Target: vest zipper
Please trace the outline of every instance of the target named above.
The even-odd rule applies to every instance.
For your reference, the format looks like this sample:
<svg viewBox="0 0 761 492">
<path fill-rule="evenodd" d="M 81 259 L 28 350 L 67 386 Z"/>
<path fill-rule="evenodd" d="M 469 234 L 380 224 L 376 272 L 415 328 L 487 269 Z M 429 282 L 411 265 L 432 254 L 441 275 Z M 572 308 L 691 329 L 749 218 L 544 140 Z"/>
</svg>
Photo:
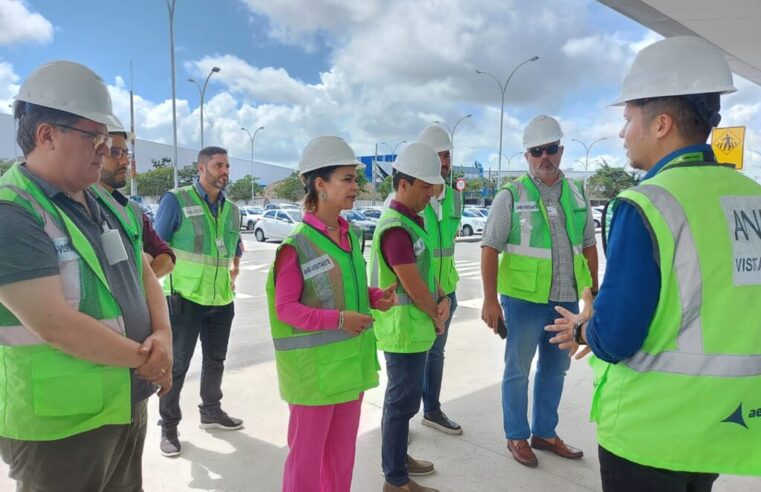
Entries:
<svg viewBox="0 0 761 492">
<path fill-rule="evenodd" d="M 216 252 L 215 273 L 213 287 L 212 304 L 216 298 L 216 289 L 218 273 L 219 267 L 218 269 L 219 261 L 219 247 L 217 243 L 218 237 L 217 239 L 218 227 L 218 218 L 216 215 L 214 218 L 214 244 Z M 218 210 L 219 215 L 220 210 Z"/>
</svg>

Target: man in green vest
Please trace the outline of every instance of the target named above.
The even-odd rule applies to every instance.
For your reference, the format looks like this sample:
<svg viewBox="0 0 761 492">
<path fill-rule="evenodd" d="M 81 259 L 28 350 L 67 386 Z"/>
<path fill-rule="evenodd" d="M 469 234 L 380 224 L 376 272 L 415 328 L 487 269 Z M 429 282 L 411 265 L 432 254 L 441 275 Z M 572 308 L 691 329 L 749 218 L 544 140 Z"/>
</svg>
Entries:
<svg viewBox="0 0 761 492">
<path fill-rule="evenodd" d="M 582 183 L 565 177 L 559 168 L 563 152 L 561 141 L 563 134 L 558 122 L 550 116 L 538 115 L 525 128 L 523 142 L 530 172 L 502 188 L 495 198 L 482 238 L 483 320 L 496 334 L 500 323 L 507 323 L 507 339 L 502 387 L 503 423 L 508 449 L 515 460 L 526 466 L 535 467 L 539 463 L 532 449 L 547 450 L 567 459 L 581 459 L 583 452 L 566 444 L 557 436 L 558 410 L 566 372 L 570 364 L 569 354 L 549 342 L 550 336 L 543 328 L 556 318 L 555 307 L 560 306 L 578 313 L 578 299 L 585 288 L 597 289 L 597 257 L 593 217 Z M 539 355 L 535 377 L 531 426 L 528 421 L 528 387 L 531 364 L 537 350 Z M 498 291 L 501 295 L 501 308 L 497 295 Z"/>
<path fill-rule="evenodd" d="M 719 473 L 761 475 L 761 341 L 757 308 L 761 302 L 761 229 L 760 224 L 761 186 L 729 166 L 717 163 L 707 139 L 720 120 L 720 95 L 734 92 L 732 74 L 722 52 L 699 37 L 676 37 L 659 41 L 643 49 L 634 60 L 615 105 L 623 105 L 625 122 L 620 134 L 632 167 L 647 172 L 641 184 L 618 195 L 607 248 L 607 267 L 601 295 L 580 316 L 558 310 L 565 317 L 546 329 L 558 332 L 552 341 L 575 352 L 579 345 L 589 344 L 576 358 L 592 350 L 596 384 L 590 417 L 596 422 L 603 491 L 710 491 Z"/>
<path fill-rule="evenodd" d="M 9 169 L 0 180 L 0 320 L 0 453 L 20 491 L 53 490 L 142 490 L 142 452 L 146 429 L 146 399 L 160 386 L 163 394 L 171 387 L 171 335 L 166 305 L 159 284 L 141 252 L 141 224 L 110 196 L 92 188 L 97 183 L 103 159 L 111 143 L 106 127 L 116 121 L 107 87 L 101 78 L 81 64 L 60 60 L 38 67 L 22 84 L 13 110 L 17 123 L 17 139 L 26 161 Z"/>
<path fill-rule="evenodd" d="M 370 286 L 384 289 L 397 283 L 397 304 L 387 311 L 373 311 L 378 348 L 385 353 L 388 382 L 384 403 L 382 426 L 382 467 L 385 478 L 384 492 L 435 492 L 435 489 L 422 486 L 410 479 L 409 475 L 428 475 L 434 472 L 434 463 L 412 459 L 407 452 L 409 421 L 419 410 L 427 355 L 437 335 L 443 334 L 445 321 L 449 318 L 449 299 L 437 284 L 432 266 L 434 250 L 422 218 L 418 214 L 424 210 L 434 193 L 433 186 L 444 184 L 441 174 L 439 157 L 434 149 L 422 143 L 411 143 L 402 150 L 393 164 L 394 174 L 393 183 L 396 194 L 381 216 L 374 234 L 369 268 Z"/>
<path fill-rule="evenodd" d="M 441 165 L 441 175 L 445 183 L 434 187 L 434 196 L 423 212 L 425 228 L 429 235 L 434 252 L 432 265 L 436 281 L 450 300 L 449 316 L 446 320 L 443 333 L 438 335 L 427 355 L 423 388 L 423 398 L 424 414 L 422 424 L 451 435 L 462 435 L 462 428 L 458 423 L 448 418 L 441 408 L 440 395 L 442 384 L 444 361 L 444 352 L 453 315 L 457 306 L 456 289 L 459 278 L 454 262 L 455 240 L 460 226 L 463 204 L 461 193 L 446 183 L 450 179 L 452 142 L 448 133 L 439 126 L 432 125 L 425 128 L 418 136 L 418 142 L 430 145 L 438 154 Z"/>
<path fill-rule="evenodd" d="M 243 421 L 228 415 L 221 407 L 222 392 L 221 387 L 225 361 L 234 313 L 234 290 L 242 249 L 240 237 L 241 216 L 238 207 L 225 197 L 224 190 L 229 181 L 230 166 L 226 148 L 210 146 L 201 150 L 198 155 L 198 180 L 192 185 L 169 191 L 161 199 L 154 225 L 157 233 L 173 248 L 177 261 L 173 273 L 164 279 L 164 290 L 170 302 L 170 315 L 174 346 L 173 389 L 160 399 L 160 407 L 162 434 L 160 450 L 164 456 L 173 457 L 181 454 L 181 445 L 178 438 L 177 427 L 181 419 L 180 395 L 199 336 L 203 353 L 201 379 L 200 427 L 233 430 L 242 429 Z"/>
</svg>

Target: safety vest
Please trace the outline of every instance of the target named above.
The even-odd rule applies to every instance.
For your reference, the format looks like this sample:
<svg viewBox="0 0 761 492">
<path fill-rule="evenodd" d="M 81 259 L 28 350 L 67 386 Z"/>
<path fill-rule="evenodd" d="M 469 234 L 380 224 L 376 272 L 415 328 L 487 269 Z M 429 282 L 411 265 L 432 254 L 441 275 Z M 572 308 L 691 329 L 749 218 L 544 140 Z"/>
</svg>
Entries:
<svg viewBox="0 0 761 492">
<path fill-rule="evenodd" d="M 143 230 L 142 211 L 137 203 L 131 200 L 128 201 L 127 206 L 122 206 L 113 196 L 108 190 L 99 183 L 95 183 L 90 189 L 109 209 L 117 218 L 134 246 L 139 246 L 141 249 L 135 251 L 135 258 L 142 264 L 142 238 Z"/>
<path fill-rule="evenodd" d="M 433 249 L 428 234 L 413 220 L 391 208 L 386 208 L 381 216 L 374 233 L 369 267 L 371 287 L 386 288 L 396 281 L 397 304 L 385 312 L 373 310 L 375 321 L 375 333 L 379 349 L 387 352 L 398 353 L 416 353 L 428 351 L 436 338 L 433 320 L 415 305 L 392 270 L 387 264 L 381 252 L 381 237 L 386 230 L 395 227 L 401 227 L 409 234 L 413 244 L 417 267 L 423 281 L 436 300 L 437 294 L 436 281 L 432 267 Z"/>
<path fill-rule="evenodd" d="M 702 153 L 697 153 L 701 161 L 685 162 L 689 154 L 665 166 L 657 175 L 620 194 L 618 199 L 637 207 L 652 232 L 661 274 L 660 298 L 641 350 L 615 365 L 593 360 L 597 383 L 590 417 L 597 422 L 598 444 L 617 455 L 639 464 L 671 470 L 752 475 L 761 475 L 761 333 L 758 310 L 761 300 L 761 186 L 729 167 L 702 161 Z M 636 302 L 636 296 L 623 302 Z"/>
<path fill-rule="evenodd" d="M 231 287 L 230 265 L 234 257 L 239 239 L 241 218 L 238 207 L 228 199 L 219 205 L 217 218 L 213 216 L 208 206 L 193 185 L 169 191 L 177 198 L 181 211 L 181 221 L 179 227 L 174 233 L 169 243 L 176 255 L 176 263 L 172 274 L 164 280 L 164 292 L 169 294 L 172 288 L 184 298 L 204 306 L 217 306 L 226 305 L 233 301 L 234 293 Z"/>
<path fill-rule="evenodd" d="M 513 198 L 511 228 L 505 250 L 500 261 L 498 279 L 498 291 L 504 295 L 536 303 L 548 303 L 552 283 L 552 242 L 547 209 L 536 186 L 530 176 L 526 175 L 502 188 L 509 190 Z M 591 274 L 583 250 L 584 231 L 588 216 L 588 211 L 583 184 L 568 178 L 563 178 L 560 202 L 566 221 L 566 229 L 572 249 L 574 273 L 579 298 L 584 289 L 592 285 Z"/>
<path fill-rule="evenodd" d="M 461 220 L 463 205 L 461 193 L 445 185 L 445 195 L 441 203 L 442 217 L 440 221 L 437 214 L 430 204 L 425 207 L 423 214 L 426 231 L 429 235 L 433 252 L 432 268 L 436 279 L 445 293 L 449 294 L 455 291 L 459 277 L 454 261 L 455 241 Z"/>
<path fill-rule="evenodd" d="M 305 331 L 279 321 L 275 307 L 275 268 L 274 263 L 269 272 L 266 289 L 268 301 L 270 325 L 275 349 L 277 370 L 281 397 L 288 403 L 303 405 L 327 405 L 356 400 L 361 392 L 378 385 L 378 364 L 375 336 L 370 328 L 357 335 L 353 335 L 342 329 Z M 304 281 L 300 303 L 313 308 L 370 313 L 365 263 L 358 238 L 350 231 L 351 252 L 347 252 L 313 227 L 302 222 L 298 224 L 277 250 L 288 244 L 296 250 Z"/>
<path fill-rule="evenodd" d="M 0 436 L 24 441 L 44 441 L 60 439 L 111 424 L 128 424 L 131 420 L 131 382 L 129 369 L 102 365 L 79 359 L 50 346 L 20 322 L 5 305 L 0 304 L 0 431 Z M 20 205 L 43 227 L 57 253 L 65 300 L 73 308 L 95 319 L 116 333 L 127 335 L 120 308 L 112 293 L 96 254 L 86 237 L 60 208 L 32 181 L 22 173 L 17 164 L 0 178 L 0 200 Z M 105 197 L 104 203 L 113 210 L 121 206 L 112 198 Z M 142 285 L 142 265 L 137 254 L 137 269 Z M 139 252 L 141 248 L 140 240 L 133 240 L 133 248 Z"/>
</svg>

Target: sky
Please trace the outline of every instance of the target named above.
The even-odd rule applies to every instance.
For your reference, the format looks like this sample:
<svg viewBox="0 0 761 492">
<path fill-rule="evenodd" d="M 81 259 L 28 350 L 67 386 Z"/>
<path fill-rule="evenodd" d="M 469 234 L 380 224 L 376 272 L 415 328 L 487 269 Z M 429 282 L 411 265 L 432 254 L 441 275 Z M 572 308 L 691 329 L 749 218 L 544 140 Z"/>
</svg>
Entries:
<svg viewBox="0 0 761 492">
<path fill-rule="evenodd" d="M 294 167 L 305 144 L 322 134 L 345 137 L 358 155 L 386 154 L 402 140 L 413 141 L 425 126 L 439 120 L 451 126 L 461 117 L 472 114 L 458 125 L 454 140 L 455 164 L 479 163 L 497 169 L 500 119 L 500 90 L 495 80 L 474 70 L 490 72 L 503 83 L 515 66 L 535 55 L 540 59 L 521 66 L 510 82 L 505 93 L 502 169 L 525 169 L 521 146 L 523 127 L 537 113 L 558 117 L 565 134 L 563 168 L 583 169 L 585 150 L 574 138 L 588 145 L 600 138 L 589 153 L 592 170 L 603 160 L 621 166 L 627 162 L 618 133 L 623 123 L 622 109 L 607 106 L 618 94 L 621 81 L 636 52 L 661 37 L 593 0 L 361 0 L 177 0 L 174 18 L 178 145 L 197 149 L 200 144 L 200 89 L 186 79 L 193 78 L 202 84 L 213 66 L 222 69 L 210 78 L 204 104 L 204 144 L 225 146 L 234 157 L 250 158 L 250 140 L 241 127 L 253 130 L 263 125 L 255 141 L 255 159 Z M 134 88 L 136 132 L 139 138 L 172 144 L 171 82 L 168 9 L 165 1 L 96 2 L 81 0 L 0 0 L 0 112 L 6 112 L 24 78 L 42 63 L 59 59 L 73 60 L 89 66 L 107 82 L 117 116 L 129 125 L 129 89 Z M 747 125 L 746 146 L 761 151 L 761 87 L 735 76 L 738 92 L 724 99 L 722 126 Z M 745 154 L 761 179 L 761 154 Z"/>
</svg>

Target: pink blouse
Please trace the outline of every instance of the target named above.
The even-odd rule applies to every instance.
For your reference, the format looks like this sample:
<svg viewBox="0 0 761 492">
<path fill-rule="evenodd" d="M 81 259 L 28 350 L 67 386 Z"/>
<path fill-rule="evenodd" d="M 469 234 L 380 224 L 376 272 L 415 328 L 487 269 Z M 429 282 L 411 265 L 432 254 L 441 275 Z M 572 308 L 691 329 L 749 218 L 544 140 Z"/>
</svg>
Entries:
<svg viewBox="0 0 761 492">
<path fill-rule="evenodd" d="M 300 303 L 304 282 L 296 251 L 292 246 L 284 246 L 280 251 L 276 260 L 275 307 L 278 318 L 283 322 L 299 329 L 310 331 L 337 329 L 339 321 L 339 310 L 314 308 Z M 338 217 L 339 226 L 340 246 L 344 251 L 350 251 L 350 243 L 348 235 L 349 225 L 345 219 Z M 312 213 L 305 213 L 303 221 L 318 230 L 327 234 L 327 226 Z M 371 307 L 375 307 L 377 301 L 383 294 L 382 289 L 368 287 Z"/>
</svg>

